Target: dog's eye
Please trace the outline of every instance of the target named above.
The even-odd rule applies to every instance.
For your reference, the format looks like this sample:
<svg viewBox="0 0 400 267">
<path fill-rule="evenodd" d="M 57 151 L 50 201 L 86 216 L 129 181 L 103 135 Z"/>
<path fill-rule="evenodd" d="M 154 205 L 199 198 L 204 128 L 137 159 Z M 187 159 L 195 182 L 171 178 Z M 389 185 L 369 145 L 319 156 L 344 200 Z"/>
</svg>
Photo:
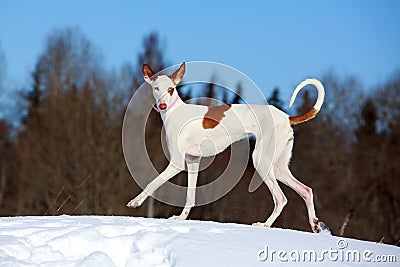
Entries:
<svg viewBox="0 0 400 267">
<path fill-rule="evenodd" d="M 170 95 L 171 97 L 174 91 L 174 88 L 172 87 L 171 86 L 168 90 L 168 92 Z"/>
<path fill-rule="evenodd" d="M 158 87 L 154 87 L 154 90 L 159 91 L 159 88 Z"/>
</svg>

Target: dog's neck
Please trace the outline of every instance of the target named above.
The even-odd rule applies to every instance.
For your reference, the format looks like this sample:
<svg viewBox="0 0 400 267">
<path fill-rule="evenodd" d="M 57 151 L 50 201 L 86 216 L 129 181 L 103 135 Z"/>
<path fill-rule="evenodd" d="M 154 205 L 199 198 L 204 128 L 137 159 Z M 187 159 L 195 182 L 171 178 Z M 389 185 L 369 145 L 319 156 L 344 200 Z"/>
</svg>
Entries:
<svg viewBox="0 0 400 267">
<path fill-rule="evenodd" d="M 172 103 L 168 105 L 166 110 L 160 110 L 157 108 L 156 110 L 160 115 L 162 119 L 164 124 L 166 124 L 167 121 L 171 114 L 173 114 L 174 110 L 180 106 L 180 105 L 185 104 L 178 94 L 177 94 L 175 98 Z"/>
</svg>

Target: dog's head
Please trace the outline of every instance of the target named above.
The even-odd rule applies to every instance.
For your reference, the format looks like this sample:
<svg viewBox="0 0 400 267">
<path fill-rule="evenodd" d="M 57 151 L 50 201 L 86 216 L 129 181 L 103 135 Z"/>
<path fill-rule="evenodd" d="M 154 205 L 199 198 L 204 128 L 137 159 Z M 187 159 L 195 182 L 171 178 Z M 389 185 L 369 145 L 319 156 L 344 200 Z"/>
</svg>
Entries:
<svg viewBox="0 0 400 267">
<path fill-rule="evenodd" d="M 142 71 L 145 81 L 151 85 L 154 98 L 155 98 L 158 109 L 162 111 L 167 109 L 167 108 L 174 100 L 178 96 L 176 90 L 177 85 L 182 79 L 185 73 L 185 63 L 183 62 L 179 68 L 179 69 L 169 76 L 165 75 L 157 76 L 148 64 L 143 64 Z"/>
</svg>

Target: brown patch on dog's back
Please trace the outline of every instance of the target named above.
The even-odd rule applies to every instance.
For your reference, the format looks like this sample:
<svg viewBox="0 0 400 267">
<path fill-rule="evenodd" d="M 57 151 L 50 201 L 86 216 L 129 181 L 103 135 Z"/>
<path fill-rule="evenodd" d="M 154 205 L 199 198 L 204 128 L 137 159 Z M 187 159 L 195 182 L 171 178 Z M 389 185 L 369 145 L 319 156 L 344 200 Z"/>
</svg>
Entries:
<svg viewBox="0 0 400 267">
<path fill-rule="evenodd" d="M 225 112 L 231 108 L 231 104 L 226 104 L 228 105 L 214 106 L 208 106 L 208 110 L 203 119 L 203 120 L 202 124 L 204 129 L 212 129 L 216 127 L 219 124 L 223 117 L 225 117 Z"/>
</svg>

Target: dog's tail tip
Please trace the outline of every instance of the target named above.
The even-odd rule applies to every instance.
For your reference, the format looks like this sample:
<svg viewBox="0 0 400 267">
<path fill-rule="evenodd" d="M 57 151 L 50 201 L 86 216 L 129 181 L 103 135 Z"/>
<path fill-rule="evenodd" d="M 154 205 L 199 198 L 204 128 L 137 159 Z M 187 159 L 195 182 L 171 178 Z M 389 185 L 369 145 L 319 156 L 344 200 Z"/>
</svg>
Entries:
<svg viewBox="0 0 400 267">
<path fill-rule="evenodd" d="M 293 107 L 292 106 L 300 90 L 307 85 L 313 85 L 317 88 L 318 92 L 318 98 L 322 98 L 320 99 L 318 99 L 316 105 L 318 104 L 319 107 L 318 110 L 322 105 L 324 97 L 324 88 L 321 82 L 318 80 L 314 78 L 309 78 L 307 79 L 306 79 L 297 86 L 294 91 L 291 97 L 289 107 Z M 315 105 L 314 108 L 317 108 Z"/>
</svg>

